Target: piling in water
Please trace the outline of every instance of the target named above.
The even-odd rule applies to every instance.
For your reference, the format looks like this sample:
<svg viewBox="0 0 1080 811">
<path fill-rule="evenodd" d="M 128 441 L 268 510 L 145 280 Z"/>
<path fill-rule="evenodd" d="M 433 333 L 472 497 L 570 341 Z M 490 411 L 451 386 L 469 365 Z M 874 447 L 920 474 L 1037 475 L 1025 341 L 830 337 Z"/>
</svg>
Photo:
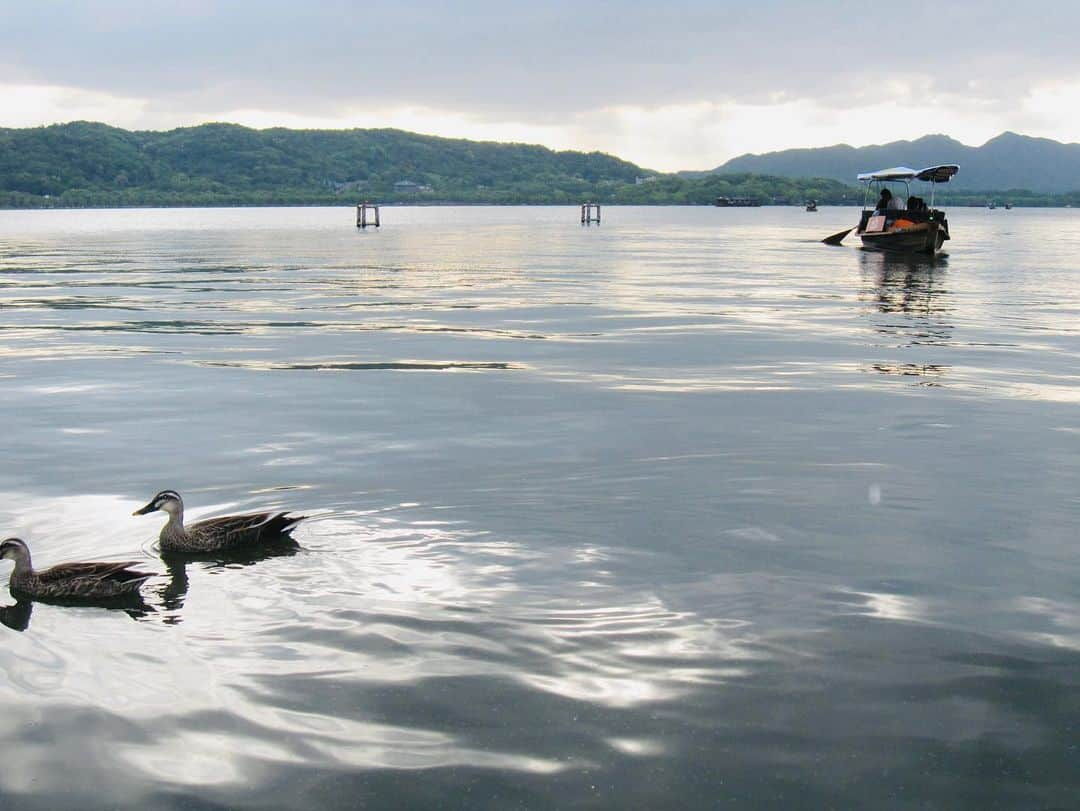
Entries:
<svg viewBox="0 0 1080 811">
<path fill-rule="evenodd" d="M 380 226 L 379 206 L 366 201 L 357 204 L 357 215 L 356 224 L 358 228 L 365 228 L 372 224 L 376 228 Z"/>
<path fill-rule="evenodd" d="M 599 203 L 586 202 L 581 205 L 581 223 L 587 225 L 594 222 L 600 225 L 601 219 L 601 209 Z"/>
</svg>

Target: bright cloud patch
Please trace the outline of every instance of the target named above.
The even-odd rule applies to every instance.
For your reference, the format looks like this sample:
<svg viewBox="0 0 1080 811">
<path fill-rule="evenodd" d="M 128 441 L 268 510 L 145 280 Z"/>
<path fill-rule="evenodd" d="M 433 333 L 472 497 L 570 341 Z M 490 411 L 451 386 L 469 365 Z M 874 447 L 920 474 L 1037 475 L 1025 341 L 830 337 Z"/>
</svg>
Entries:
<svg viewBox="0 0 1080 811">
<path fill-rule="evenodd" d="M 848 143 L 855 146 L 914 138 L 940 131 L 968 144 L 980 144 L 1006 129 L 1069 141 L 1080 131 L 1080 80 L 1038 83 L 1016 108 L 1008 111 L 958 95 L 933 95 L 925 82 L 917 76 L 893 78 L 877 92 L 856 91 L 839 107 L 808 99 L 789 99 L 781 92 L 754 104 L 730 101 L 650 106 L 620 105 L 571 114 L 543 122 L 410 105 L 386 107 L 340 107 L 334 115 L 310 115 L 272 107 L 188 106 L 174 109 L 161 101 L 56 86 L 0 85 L 0 126 L 33 126 L 81 119 L 101 121 L 130 129 L 167 129 L 212 121 L 229 121 L 253 127 L 336 128 L 390 127 L 447 137 L 537 143 L 556 149 L 601 150 L 656 170 L 709 169 L 743 153 Z"/>
<path fill-rule="evenodd" d="M 18 85 L 0 85 L 0 99 L 4 100 L 0 108 L 0 126 L 11 127 L 29 127 L 80 120 L 102 121 L 117 126 L 137 129 L 144 120 L 145 101 L 75 88 L 22 84 Z"/>
</svg>

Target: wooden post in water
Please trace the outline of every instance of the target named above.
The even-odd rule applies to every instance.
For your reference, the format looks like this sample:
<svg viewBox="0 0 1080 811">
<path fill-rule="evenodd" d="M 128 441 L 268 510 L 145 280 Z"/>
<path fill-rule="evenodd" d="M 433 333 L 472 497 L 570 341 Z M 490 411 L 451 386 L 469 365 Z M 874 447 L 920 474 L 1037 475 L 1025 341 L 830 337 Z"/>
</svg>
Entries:
<svg viewBox="0 0 1080 811">
<path fill-rule="evenodd" d="M 357 205 L 357 219 L 356 224 L 358 228 L 365 228 L 372 224 L 376 228 L 380 226 L 379 206 L 366 201 Z"/>
<path fill-rule="evenodd" d="M 581 224 L 590 224 L 594 222 L 600 225 L 601 219 L 601 209 L 599 203 L 586 202 L 581 205 Z"/>
</svg>

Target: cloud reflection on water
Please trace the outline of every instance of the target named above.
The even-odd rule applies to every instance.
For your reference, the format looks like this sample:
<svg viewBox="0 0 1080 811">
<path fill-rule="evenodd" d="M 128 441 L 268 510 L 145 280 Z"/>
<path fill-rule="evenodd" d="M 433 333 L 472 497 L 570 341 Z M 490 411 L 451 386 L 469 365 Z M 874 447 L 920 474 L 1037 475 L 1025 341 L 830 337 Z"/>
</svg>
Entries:
<svg viewBox="0 0 1080 811">
<path fill-rule="evenodd" d="M 367 769 L 426 769 L 464 766 L 548 775 L 589 766 L 587 759 L 561 758 L 464 736 L 430 718 L 390 721 L 366 701 L 384 691 L 423 703 L 439 693 L 438 683 L 458 684 L 479 703 L 490 690 L 515 695 L 552 694 L 579 705 L 623 709 L 668 702 L 747 674 L 747 667 L 762 655 L 740 647 L 747 622 L 721 620 L 670 607 L 656 592 L 621 589 L 609 572 L 620 560 L 616 551 L 591 545 L 565 554 L 490 537 L 453 520 L 406 519 L 418 504 L 373 511 L 338 511 L 301 525 L 298 548 L 291 555 L 223 565 L 212 562 L 173 562 L 146 592 L 159 610 L 145 622 L 113 627 L 105 657 L 91 625 L 102 629 L 110 617 L 51 608 L 25 635 L 26 641 L 51 652 L 50 681 L 34 677 L 44 664 L 21 644 L 0 650 L 0 668 L 24 686 L 24 707 L 37 706 L 53 726 L 55 709 L 66 701 L 104 713 L 115 712 L 115 691 L 136 672 L 138 688 L 125 702 L 134 722 L 152 718 L 152 737 L 113 742 L 109 768 L 133 769 L 150 782 L 176 786 L 235 786 L 267 778 L 276 764 L 301 763 Z M 85 537 L 89 517 L 102 535 L 135 502 L 108 496 L 45 503 L 24 494 L 16 511 L 21 523 L 44 513 L 68 529 L 57 534 L 63 548 Z M 629 736 L 612 741 L 613 750 L 636 757 L 659 754 L 660 744 Z M 8 791 L 29 785 L 24 779 L 54 762 L 41 754 L 23 759 L 23 779 L 0 778 Z M 19 713 L 1 737 L 28 754 Z M 550 582 L 581 584 L 571 599 L 538 585 Z M 321 712 L 297 695 L 325 693 Z"/>
<path fill-rule="evenodd" d="M 155 611 L 136 621 L 116 612 L 37 605 L 24 633 L 0 627 L 0 739 L 11 767 L 0 772 L 0 799 L 44 806 L 342 807 L 387 799 L 416 808 L 470 801 L 478 807 L 577 805 L 713 807 L 719 797 L 747 807 L 837 807 L 1047 805 L 1076 795 L 1069 720 L 1077 715 L 1075 618 L 1070 606 L 1076 482 L 1070 404 L 1078 306 L 1072 269 L 1048 235 L 1076 228 L 1070 212 L 1012 212 L 1026 230 L 994 243 L 974 212 L 956 213 L 957 250 L 946 265 L 910 269 L 855 250 L 829 250 L 807 238 L 807 219 L 780 208 L 724 212 L 700 209 L 618 209 L 602 229 L 565 228 L 565 209 L 397 210 L 398 226 L 360 237 L 343 209 L 3 213 L 0 219 L 1 330 L 0 401 L 7 430 L 0 522 L 33 542 L 41 562 L 141 555 L 162 574 L 146 587 Z M 298 528 L 296 553 L 245 562 L 194 561 L 169 570 L 153 550 L 159 523 L 128 516 L 163 486 L 199 494 L 192 517 L 280 504 L 320 515 Z M 401 362 L 506 364 L 465 374 L 391 368 Z"/>
</svg>

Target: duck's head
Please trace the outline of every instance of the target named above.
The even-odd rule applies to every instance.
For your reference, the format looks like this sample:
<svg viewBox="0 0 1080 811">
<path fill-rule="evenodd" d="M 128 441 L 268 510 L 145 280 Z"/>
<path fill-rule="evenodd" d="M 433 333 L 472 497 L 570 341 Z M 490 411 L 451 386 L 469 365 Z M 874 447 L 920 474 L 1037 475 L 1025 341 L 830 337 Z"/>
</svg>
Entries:
<svg viewBox="0 0 1080 811">
<path fill-rule="evenodd" d="M 28 546 L 21 539 L 15 538 L 9 538 L 0 542 L 0 559 L 5 559 L 16 560 L 29 554 Z"/>
<path fill-rule="evenodd" d="M 156 495 L 148 504 L 138 510 L 134 511 L 133 515 L 141 515 L 160 510 L 168 513 L 172 515 L 183 509 L 183 503 L 181 497 L 176 491 L 170 490 L 163 490 Z"/>
</svg>

